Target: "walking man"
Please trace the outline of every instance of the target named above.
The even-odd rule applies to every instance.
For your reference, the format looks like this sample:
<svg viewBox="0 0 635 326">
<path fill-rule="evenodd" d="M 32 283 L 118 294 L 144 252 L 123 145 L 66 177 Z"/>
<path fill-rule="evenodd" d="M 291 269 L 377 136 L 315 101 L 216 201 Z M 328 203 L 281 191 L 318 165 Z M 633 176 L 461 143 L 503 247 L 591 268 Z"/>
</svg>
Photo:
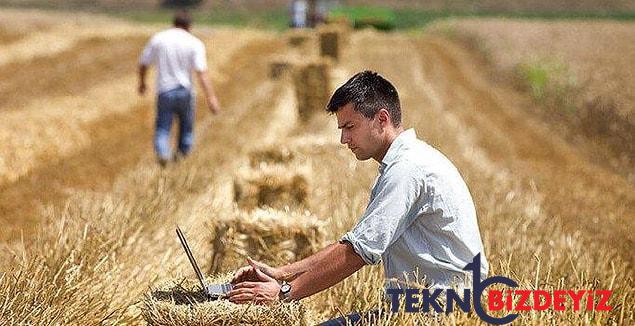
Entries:
<svg viewBox="0 0 635 326">
<path fill-rule="evenodd" d="M 164 166 L 170 161 L 189 154 L 194 140 L 193 128 L 195 116 L 195 104 L 196 98 L 192 78 L 193 70 L 203 89 L 207 105 L 213 114 L 217 114 L 220 109 L 219 103 L 208 77 L 205 48 L 203 43 L 190 33 L 192 18 L 186 11 L 180 11 L 175 14 L 172 28 L 165 30 L 154 35 L 146 45 L 139 59 L 139 94 L 143 95 L 146 90 L 146 73 L 150 65 L 157 65 L 157 76 L 156 85 L 158 97 L 157 102 L 156 126 L 154 138 L 154 146 L 160 165 Z M 174 115 L 178 120 L 179 127 L 178 144 L 178 153 L 173 154 L 170 144 L 170 132 Z"/>
<path fill-rule="evenodd" d="M 471 275 L 462 269 L 481 252 L 480 278 L 485 278 L 488 271 L 473 201 L 466 184 L 454 165 L 439 151 L 417 138 L 413 129 L 404 130 L 401 120 L 401 109 L 397 91 L 391 83 L 375 72 L 365 71 L 357 74 L 336 90 L 327 106 L 327 111 L 336 115 L 342 143 L 350 149 L 358 160 L 373 159 L 379 163 L 379 175 L 372 189 L 370 200 L 365 212 L 354 227 L 337 242 L 300 261 L 274 268 L 248 259 L 249 265 L 241 268 L 234 274 L 234 288 L 229 295 L 229 300 L 238 303 L 265 303 L 277 300 L 298 300 L 333 286 L 365 265 L 383 262 L 386 288 L 408 287 L 408 282 L 415 282 L 431 288 L 471 287 Z M 331 321 L 330 324 L 352 322 L 377 317 L 377 310 L 364 315 L 352 314 L 345 319 Z"/>
<path fill-rule="evenodd" d="M 289 7 L 290 23 L 291 28 L 304 28 L 308 26 L 306 26 L 307 16 L 307 9 L 308 9 L 306 0 L 295 0 L 291 2 Z"/>
</svg>

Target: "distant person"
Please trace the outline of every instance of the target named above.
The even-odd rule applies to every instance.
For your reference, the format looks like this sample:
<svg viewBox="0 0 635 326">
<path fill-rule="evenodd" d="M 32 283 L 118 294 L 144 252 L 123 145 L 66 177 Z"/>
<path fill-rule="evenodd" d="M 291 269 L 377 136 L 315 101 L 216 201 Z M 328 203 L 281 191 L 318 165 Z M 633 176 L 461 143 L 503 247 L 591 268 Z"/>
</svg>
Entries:
<svg viewBox="0 0 635 326">
<path fill-rule="evenodd" d="M 168 162 L 188 155 L 193 145 L 194 137 L 195 102 L 196 98 L 192 78 L 192 71 L 194 71 L 203 89 L 208 107 L 214 115 L 220 111 L 219 103 L 207 74 L 206 51 L 203 43 L 190 33 L 192 19 L 189 13 L 185 11 L 179 11 L 174 16 L 173 27 L 155 34 L 146 45 L 139 59 L 139 94 L 143 95 L 146 90 L 146 73 L 150 65 L 157 65 L 156 87 L 158 96 L 157 101 L 156 129 L 154 137 L 154 146 L 160 165 L 165 166 Z M 173 154 L 170 143 L 170 132 L 174 115 L 178 118 L 179 127 L 178 152 Z"/>
<path fill-rule="evenodd" d="M 327 1 L 321 0 L 323 1 L 316 1 L 316 7 L 315 12 L 316 10 L 315 24 L 317 25 L 324 24 L 327 20 L 329 8 L 329 2 Z"/>
<path fill-rule="evenodd" d="M 234 289 L 229 293 L 229 300 L 236 303 L 264 303 L 295 300 L 310 296 L 335 285 L 364 266 L 383 263 L 386 289 L 397 288 L 411 284 L 421 284 L 431 288 L 470 288 L 473 276 L 464 269 L 483 249 L 474 203 L 467 186 L 457 169 L 445 155 L 417 137 L 413 129 L 405 129 L 401 120 L 401 107 L 397 91 L 391 83 L 375 72 L 365 71 L 357 74 L 336 90 L 327 106 L 327 111 L 336 115 L 338 127 L 341 131 L 341 143 L 347 146 L 359 161 L 374 159 L 379 164 L 379 174 L 370 193 L 370 201 L 356 225 L 337 242 L 302 260 L 274 268 L 248 258 L 249 265 L 241 268 L 233 276 Z M 326 322 L 320 325 L 368 324 L 370 320 L 379 318 L 386 311 L 378 309 L 360 313 L 355 313 Z M 487 261 L 483 253 L 481 269 L 475 273 L 483 280 L 489 271 Z"/>
<path fill-rule="evenodd" d="M 295 0 L 291 2 L 289 9 L 291 24 L 290 24 L 292 28 L 302 28 L 307 27 L 307 16 L 308 6 L 306 0 Z"/>
</svg>

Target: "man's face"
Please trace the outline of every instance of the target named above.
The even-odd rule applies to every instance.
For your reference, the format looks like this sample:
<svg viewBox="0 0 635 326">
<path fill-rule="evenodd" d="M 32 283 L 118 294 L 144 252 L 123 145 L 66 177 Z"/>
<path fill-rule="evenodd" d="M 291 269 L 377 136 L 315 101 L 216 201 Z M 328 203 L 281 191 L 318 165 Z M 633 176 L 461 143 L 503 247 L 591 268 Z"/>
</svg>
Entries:
<svg viewBox="0 0 635 326">
<path fill-rule="evenodd" d="M 378 152 L 381 148 L 381 127 L 376 118 L 368 119 L 359 112 L 355 111 L 352 102 L 340 108 L 336 113 L 338 127 L 341 131 L 341 137 L 340 142 L 348 146 L 354 154 L 358 160 L 366 160 L 375 157 Z"/>
</svg>

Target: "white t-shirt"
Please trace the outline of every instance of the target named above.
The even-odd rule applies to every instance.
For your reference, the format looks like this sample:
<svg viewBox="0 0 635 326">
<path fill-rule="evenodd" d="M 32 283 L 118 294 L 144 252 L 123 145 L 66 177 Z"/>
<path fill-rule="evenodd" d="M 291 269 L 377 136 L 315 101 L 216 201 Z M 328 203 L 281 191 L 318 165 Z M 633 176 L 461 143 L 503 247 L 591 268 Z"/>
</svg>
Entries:
<svg viewBox="0 0 635 326">
<path fill-rule="evenodd" d="M 145 47 L 139 59 L 139 63 L 146 66 L 156 64 L 157 68 L 157 91 L 160 93 L 182 86 L 192 90 L 192 70 L 203 71 L 207 69 L 205 49 L 204 44 L 197 38 L 190 33 L 180 28 L 172 28 L 156 34 L 152 37 Z"/>
</svg>

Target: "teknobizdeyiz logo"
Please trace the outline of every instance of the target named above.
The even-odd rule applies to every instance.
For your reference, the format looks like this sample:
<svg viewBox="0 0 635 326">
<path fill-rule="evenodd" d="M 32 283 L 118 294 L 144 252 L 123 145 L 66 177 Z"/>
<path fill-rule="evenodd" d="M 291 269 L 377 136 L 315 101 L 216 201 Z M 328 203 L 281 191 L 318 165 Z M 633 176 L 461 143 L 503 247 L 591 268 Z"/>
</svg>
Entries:
<svg viewBox="0 0 635 326">
<path fill-rule="evenodd" d="M 518 282 L 503 276 L 493 276 L 480 281 L 481 258 L 480 253 L 473 258 L 472 262 L 466 265 L 463 270 L 472 272 L 473 289 L 463 289 L 463 297 L 461 298 L 454 289 L 428 289 L 408 288 L 404 289 L 392 288 L 386 289 L 386 293 L 391 299 L 391 312 L 396 313 L 399 309 L 399 299 L 400 295 L 405 295 L 404 310 L 409 313 L 420 312 L 428 313 L 432 310 L 439 312 L 452 313 L 455 305 L 465 312 L 469 312 L 472 305 L 479 318 L 488 323 L 498 325 L 510 323 L 519 317 L 519 313 L 510 313 L 503 317 L 496 317 L 489 315 L 482 305 L 482 296 L 486 289 L 495 284 L 501 284 L 513 288 L 518 288 Z M 567 296 L 573 304 L 571 308 L 575 311 L 579 311 L 584 303 L 587 311 L 609 311 L 613 308 L 607 304 L 613 290 L 556 290 L 551 292 L 543 290 L 488 290 L 488 309 L 494 311 L 502 310 L 518 312 L 535 310 L 540 311 L 551 309 L 558 311 L 566 311 Z M 438 302 L 440 296 L 445 290 L 447 302 L 444 309 Z M 533 293 L 533 302 L 529 299 Z M 586 293 L 586 302 L 582 301 Z M 599 299 L 596 303 L 595 298 Z"/>
</svg>

